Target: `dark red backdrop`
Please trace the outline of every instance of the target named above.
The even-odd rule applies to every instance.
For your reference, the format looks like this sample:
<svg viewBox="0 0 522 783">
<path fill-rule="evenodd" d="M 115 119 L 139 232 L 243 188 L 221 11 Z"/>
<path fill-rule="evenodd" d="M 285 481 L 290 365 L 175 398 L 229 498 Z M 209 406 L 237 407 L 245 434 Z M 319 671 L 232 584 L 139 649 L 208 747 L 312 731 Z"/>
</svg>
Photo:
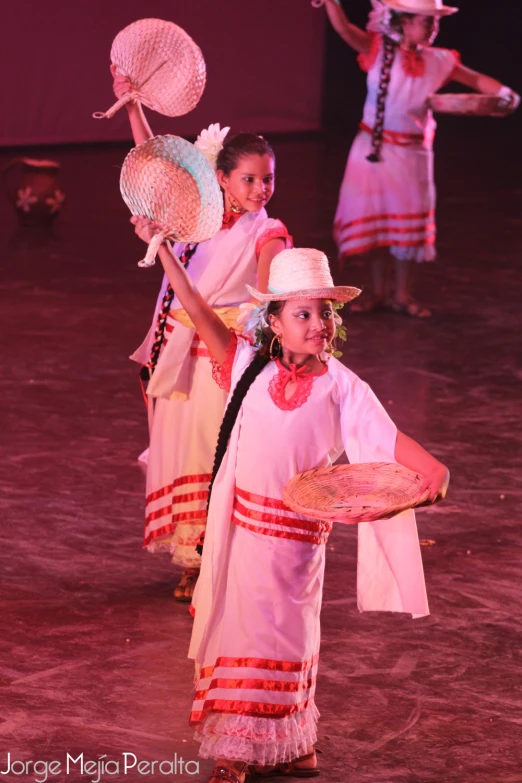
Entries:
<svg viewBox="0 0 522 783">
<path fill-rule="evenodd" d="M 170 19 L 187 30 L 203 50 L 208 70 L 207 87 L 199 106 L 187 116 L 179 119 L 152 117 L 153 130 L 158 133 L 168 131 L 185 135 L 194 134 L 212 121 L 230 125 L 237 129 L 271 131 L 302 131 L 320 128 L 321 122 L 325 13 L 311 8 L 309 0 L 119 0 L 49 0 L 25 0 L 21 2 L 2 2 L 2 45 L 0 49 L 0 70 L 2 74 L 0 126 L 0 144 L 5 146 L 39 143 L 87 142 L 126 139 L 129 135 L 124 110 L 110 120 L 92 120 L 91 112 L 108 108 L 113 101 L 108 67 L 111 41 L 120 29 L 138 18 L 151 17 Z"/>
</svg>

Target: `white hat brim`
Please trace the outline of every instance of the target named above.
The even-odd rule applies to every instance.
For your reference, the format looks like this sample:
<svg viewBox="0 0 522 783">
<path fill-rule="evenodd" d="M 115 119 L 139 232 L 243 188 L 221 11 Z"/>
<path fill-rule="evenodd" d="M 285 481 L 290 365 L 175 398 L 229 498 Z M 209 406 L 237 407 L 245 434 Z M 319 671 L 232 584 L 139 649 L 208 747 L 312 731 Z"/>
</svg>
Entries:
<svg viewBox="0 0 522 783">
<path fill-rule="evenodd" d="M 306 299 L 330 299 L 339 302 L 347 303 L 361 294 L 361 289 L 345 286 L 333 286 L 328 288 L 299 290 L 285 293 L 262 293 L 247 284 L 246 287 L 251 295 L 260 302 L 267 303 L 273 301 L 284 301 Z"/>
<path fill-rule="evenodd" d="M 415 9 L 406 6 L 398 0 L 380 0 L 387 7 L 400 12 L 426 16 L 444 16 L 456 13 L 459 9 L 456 7 L 452 7 L 443 5 L 441 8 L 431 10 L 425 9 Z"/>
</svg>

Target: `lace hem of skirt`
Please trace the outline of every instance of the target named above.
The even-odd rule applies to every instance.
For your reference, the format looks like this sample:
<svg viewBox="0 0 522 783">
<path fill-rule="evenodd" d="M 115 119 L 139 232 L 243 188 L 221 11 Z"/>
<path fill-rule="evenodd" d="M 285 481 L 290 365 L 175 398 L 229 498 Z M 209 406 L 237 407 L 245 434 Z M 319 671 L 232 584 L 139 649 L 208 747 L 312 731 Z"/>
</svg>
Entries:
<svg viewBox="0 0 522 783">
<path fill-rule="evenodd" d="M 164 553 L 171 555 L 173 564 L 185 567 L 195 567 L 199 568 L 201 564 L 201 557 L 196 550 L 196 546 L 199 542 L 201 534 L 205 529 L 205 522 L 198 524 L 180 525 L 176 528 L 175 532 L 162 538 L 150 542 L 147 546 L 147 551 L 153 554 Z"/>
<path fill-rule="evenodd" d="M 306 711 L 280 719 L 251 717 L 242 715 L 228 715 L 213 713 L 208 716 L 200 731 L 195 732 L 195 739 L 201 743 L 199 755 L 204 758 L 225 758 L 232 761 L 241 761 L 251 764 L 271 766 L 279 763 L 291 761 L 307 753 L 308 749 L 317 742 L 317 724 L 319 713 L 314 702 Z"/>
</svg>

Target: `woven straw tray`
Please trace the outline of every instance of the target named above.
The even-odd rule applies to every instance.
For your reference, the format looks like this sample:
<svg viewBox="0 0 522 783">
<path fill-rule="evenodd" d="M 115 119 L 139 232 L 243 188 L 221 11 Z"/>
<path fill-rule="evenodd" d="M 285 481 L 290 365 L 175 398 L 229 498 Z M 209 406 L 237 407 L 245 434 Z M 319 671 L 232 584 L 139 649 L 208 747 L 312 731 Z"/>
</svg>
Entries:
<svg viewBox="0 0 522 783">
<path fill-rule="evenodd" d="M 327 468 L 311 470 L 297 475 L 288 482 L 283 491 L 283 502 L 295 512 L 324 521 L 336 521 L 350 524 L 381 519 L 388 519 L 405 510 L 420 505 L 426 501 L 429 491 L 420 492 L 423 480 L 422 476 L 395 463 L 363 463 L 351 465 L 341 465 Z"/>
<path fill-rule="evenodd" d="M 444 94 L 433 94 L 428 99 L 428 104 L 434 112 L 460 115 L 475 116 L 505 115 L 510 114 L 513 110 L 512 105 L 506 105 L 506 99 L 498 96 L 469 93 L 446 93 Z"/>
</svg>

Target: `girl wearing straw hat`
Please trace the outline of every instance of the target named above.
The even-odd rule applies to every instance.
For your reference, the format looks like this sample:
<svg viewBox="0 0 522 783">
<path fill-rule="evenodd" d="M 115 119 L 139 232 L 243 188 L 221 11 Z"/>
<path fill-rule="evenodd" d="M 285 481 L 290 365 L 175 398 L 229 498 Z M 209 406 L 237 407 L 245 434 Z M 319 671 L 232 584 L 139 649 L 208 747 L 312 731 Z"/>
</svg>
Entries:
<svg viewBox="0 0 522 783">
<path fill-rule="evenodd" d="M 267 294 L 250 287 L 249 291 L 261 304 L 246 315 L 243 336 L 228 330 L 205 301 L 176 258 L 163 246 L 159 253 L 169 279 L 214 358 L 214 379 L 231 391 L 216 450 L 201 574 L 193 600 L 195 619 L 189 655 L 196 661 L 196 691 L 190 720 L 201 743 L 200 756 L 217 759 L 211 783 L 243 783 L 248 769 L 265 778 L 276 774 L 309 778 L 319 773 L 314 748 L 318 715 L 314 700 L 320 641 L 320 614 L 326 541 L 332 526 L 292 512 L 282 501 L 283 486 L 298 472 L 331 464 L 345 450 L 350 462 L 398 462 L 422 474 L 432 502 L 444 496 L 449 479 L 448 470 L 414 441 L 399 432 L 367 384 L 334 358 L 328 358 L 336 327 L 335 305 L 351 301 L 361 292 L 354 287 L 334 286 L 325 254 L 315 249 L 290 249 L 280 252 L 272 261 Z M 413 510 L 407 510 L 390 522 L 378 521 L 359 526 L 358 601 L 359 610 L 400 611 L 419 617 L 428 613 L 421 558 Z M 149 242 L 159 226 L 144 218 L 132 218 L 139 236 Z"/>
<path fill-rule="evenodd" d="M 434 261 L 436 230 L 432 148 L 435 124 L 426 99 L 451 79 L 482 93 L 502 95 L 507 105 L 517 106 L 520 97 L 496 80 L 462 65 L 456 52 L 430 46 L 437 34 L 441 18 L 454 13 L 459 9 L 443 4 L 442 0 L 372 0 L 373 7 L 366 30 L 356 27 L 346 17 L 339 0 L 326 0 L 327 13 L 335 30 L 359 55 L 359 63 L 367 75 L 367 96 L 360 128 L 351 148 L 341 188 L 334 226 L 340 261 L 358 254 L 372 253 L 373 295 L 353 310 L 366 311 L 391 307 L 394 311 L 418 318 L 430 317 L 431 312 L 411 299 L 410 282 L 412 262 Z M 395 262 L 395 283 L 391 299 L 386 288 L 386 257 L 383 248 L 388 249 Z"/>
<path fill-rule="evenodd" d="M 146 378 L 150 428 L 146 489 L 146 516 L 144 544 L 151 552 L 170 552 L 174 563 L 186 568 L 173 596 L 179 601 L 190 602 L 199 572 L 200 558 L 196 548 L 205 526 L 208 490 L 217 438 L 227 394 L 214 383 L 208 349 L 165 277 L 159 294 L 150 330 L 143 343 L 131 358 L 141 364 Z M 248 299 L 245 283 L 266 289 L 270 264 L 275 254 L 293 243 L 283 222 L 268 217 L 265 208 L 274 191 L 275 155 L 265 138 L 247 133 L 227 137 L 228 129 L 213 125 L 202 132 L 196 143 L 214 167 L 224 194 L 225 212 L 222 230 L 210 240 L 195 246 L 175 246 L 175 250 L 182 259 L 206 300 L 227 326 L 235 326 L 239 305 Z M 136 144 L 153 137 L 140 103 L 128 103 L 127 108 Z M 115 94 L 118 98 L 130 89 L 128 80 L 113 73 Z M 192 333 L 192 341 L 186 339 L 188 330 Z"/>
</svg>

